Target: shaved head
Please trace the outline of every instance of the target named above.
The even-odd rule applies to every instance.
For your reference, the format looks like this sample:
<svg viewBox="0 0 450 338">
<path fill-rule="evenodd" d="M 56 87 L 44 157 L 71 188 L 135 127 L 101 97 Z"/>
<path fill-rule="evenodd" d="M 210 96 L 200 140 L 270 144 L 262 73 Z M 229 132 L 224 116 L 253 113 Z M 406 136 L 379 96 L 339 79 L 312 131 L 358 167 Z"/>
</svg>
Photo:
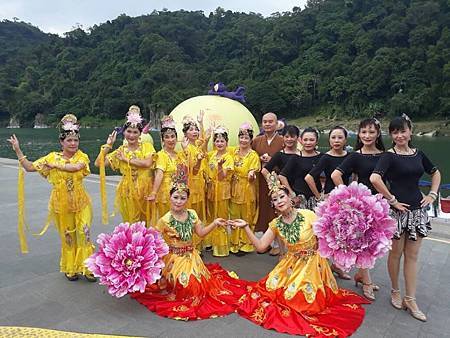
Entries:
<svg viewBox="0 0 450 338">
<path fill-rule="evenodd" d="M 267 112 L 269 113 L 264 114 L 262 118 L 264 121 L 265 117 L 267 119 L 274 119 L 275 121 L 279 120 L 277 119 L 277 115 L 276 114 L 272 112 Z"/>
</svg>

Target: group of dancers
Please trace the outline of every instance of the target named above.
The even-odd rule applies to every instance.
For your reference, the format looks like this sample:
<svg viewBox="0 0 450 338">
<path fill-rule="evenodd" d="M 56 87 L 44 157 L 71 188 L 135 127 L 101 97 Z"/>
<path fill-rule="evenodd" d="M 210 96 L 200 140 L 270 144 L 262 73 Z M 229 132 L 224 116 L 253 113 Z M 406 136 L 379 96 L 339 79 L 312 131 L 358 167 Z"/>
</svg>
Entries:
<svg viewBox="0 0 450 338">
<path fill-rule="evenodd" d="M 375 300 L 375 292 L 380 289 L 372 280 L 368 269 L 359 269 L 354 277 L 356 284 L 362 283 L 362 296 L 338 286 L 333 273 L 344 280 L 352 278 L 319 255 L 312 225 L 315 221 L 314 207 L 336 186 L 354 180 L 366 185 L 375 193 L 381 193 L 390 203 L 397 228 L 388 260 L 388 270 L 391 280 L 391 305 L 398 309 L 407 309 L 415 319 L 427 321 L 415 302 L 417 261 L 422 238 L 427 236 L 430 226 L 426 208 L 436 199 L 440 182 L 440 173 L 423 152 L 411 145 L 412 125 L 408 116 L 395 117 L 388 126 L 393 145 L 386 151 L 381 136 L 381 124 L 374 118 L 365 119 L 359 124 L 354 152 L 346 153 L 347 131 L 340 125 L 328 132 L 330 148 L 325 154 L 317 151 L 319 133 L 313 128 L 305 128 L 301 133 L 296 126 L 288 125 L 277 132 L 277 116 L 272 113 L 264 114 L 262 121 L 263 132 L 255 137 L 250 123 L 243 123 L 239 130 L 239 144 L 234 148 L 228 147 L 228 130 L 223 126 L 214 126 L 204 129 L 202 112 L 197 118 L 188 116 L 183 121 L 184 138 L 179 151 L 176 147 L 178 136 L 174 121 L 169 117 L 163 118 L 161 125 L 162 149 L 156 153 L 151 143 L 140 141 L 144 123 L 137 106 L 131 106 L 122 129 L 125 142 L 113 151 L 117 131 L 112 131 L 94 162 L 100 167 L 103 213 L 103 220 L 108 221 L 103 177 L 106 165 L 123 175 L 116 191 L 115 207 L 125 222 L 145 221 L 159 230 L 169 247 L 160 281 L 132 297 L 159 315 L 175 319 L 190 320 L 212 318 L 235 312 L 261 326 L 281 332 L 322 337 L 351 335 L 361 324 L 364 316 L 362 305 Z M 80 135 L 76 116 L 69 114 L 61 119 L 59 139 L 62 148 L 31 163 L 22 152 L 15 134 L 9 140 L 23 169 L 29 172 L 37 171 L 53 185 L 49 205 L 49 222 L 54 222 L 61 237 L 61 253 L 60 270 L 72 282 L 82 275 L 91 282 L 97 280 L 83 263 L 96 250 L 91 241 L 92 203 L 83 186 L 82 179 L 90 174 L 88 156 L 79 149 Z M 259 282 L 244 281 L 216 264 L 204 264 L 200 255 L 202 250 L 211 249 L 214 256 L 241 255 L 254 251 L 263 252 L 271 248 L 272 255 L 280 255 L 279 264 Z M 430 174 L 432 182 L 429 195 L 423 196 L 417 184 L 424 172 Z M 399 284 L 400 258 L 404 256 L 405 295 L 402 300 Z M 208 143 L 212 136 L 214 150 L 208 152 Z"/>
</svg>

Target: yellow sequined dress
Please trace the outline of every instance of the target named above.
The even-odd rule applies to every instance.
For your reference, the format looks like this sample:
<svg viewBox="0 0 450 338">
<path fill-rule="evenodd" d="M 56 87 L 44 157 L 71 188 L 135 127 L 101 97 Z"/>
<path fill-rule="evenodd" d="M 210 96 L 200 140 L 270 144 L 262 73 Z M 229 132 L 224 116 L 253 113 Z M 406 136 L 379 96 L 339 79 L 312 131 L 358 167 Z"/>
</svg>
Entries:
<svg viewBox="0 0 450 338">
<path fill-rule="evenodd" d="M 364 316 L 364 310 L 361 305 L 369 303 L 366 299 L 350 291 L 338 287 L 328 263 L 326 259 L 321 257 L 317 250 L 317 240 L 314 234 L 312 225 L 316 219 L 315 214 L 311 211 L 303 209 L 298 211 L 294 222 L 287 224 L 282 221 L 281 216 L 274 219 L 269 225 L 270 229 L 278 236 L 288 250 L 286 254 L 269 274 L 249 289 L 247 294 L 241 299 L 238 313 L 242 316 L 265 328 L 291 334 L 304 335 L 315 337 L 346 337 L 352 334 L 362 323 Z"/>
<path fill-rule="evenodd" d="M 229 208 L 231 196 L 231 181 L 234 170 L 234 162 L 233 157 L 228 151 L 220 157 L 216 156 L 218 151 L 214 150 L 208 153 L 207 174 L 207 217 L 208 223 L 211 223 L 214 219 L 219 218 L 229 219 Z M 204 240 L 204 245 L 212 245 L 213 255 L 216 256 L 228 256 L 230 248 L 229 245 L 229 236 L 227 230 L 221 227 L 213 230 Z M 222 165 L 223 169 L 226 170 L 226 177 L 220 181 L 218 177 L 218 161 L 223 157 L 225 161 Z"/>
<path fill-rule="evenodd" d="M 254 171 L 256 178 L 256 173 L 260 171 L 260 160 L 258 155 L 253 149 L 244 156 L 239 155 L 239 147 L 233 151 L 234 171 L 232 178 L 231 188 L 230 219 L 245 219 L 249 224 L 251 229 L 254 230 L 254 226 L 258 217 L 257 212 L 257 180 L 250 181 L 248 177 L 250 171 Z M 237 253 L 238 251 L 249 252 L 254 251 L 254 248 L 248 238 L 243 228 L 231 229 L 230 242 L 230 252 Z"/>
<path fill-rule="evenodd" d="M 117 187 L 115 201 L 115 208 L 121 213 L 123 221 L 132 223 L 140 221 L 146 221 L 148 225 L 152 218 L 153 209 L 151 205 L 145 198 L 152 191 L 153 178 L 152 171 L 148 168 L 139 168 L 119 159 L 117 155 L 120 150 L 128 160 L 135 159 L 144 160 L 155 153 L 155 149 L 151 143 L 139 143 L 137 150 L 130 150 L 127 145 L 121 145 L 119 148 L 107 155 L 108 160 L 112 169 L 121 172 L 122 178 Z"/>
<path fill-rule="evenodd" d="M 61 248 L 60 271 L 69 274 L 86 274 L 91 272 L 85 267 L 84 262 L 94 251 L 94 246 L 91 241 L 90 233 L 90 229 L 92 221 L 92 205 L 91 200 L 84 187 L 83 182 L 83 178 L 90 174 L 89 163 L 89 159 L 86 154 L 79 150 L 69 159 L 64 158 L 62 152 L 52 152 L 45 156 L 33 162 L 33 166 L 39 174 L 46 178 L 53 188 L 52 189 L 48 206 L 49 212 L 47 225 L 51 223 L 55 224 L 61 239 Z M 85 164 L 84 169 L 74 172 L 68 172 L 57 169 L 47 169 L 44 165 L 45 163 L 61 165 L 70 164 L 77 164 L 81 163 Z"/>
<path fill-rule="evenodd" d="M 240 299 L 246 291 L 247 282 L 239 279 L 234 273 L 229 273 L 217 264 L 204 264 L 193 244 L 192 237 L 196 225 L 200 221 L 194 209 L 187 209 L 187 218 L 185 222 L 177 221 L 169 211 L 157 222 L 156 229 L 160 231 L 169 247 L 169 253 L 163 258 L 165 265 L 162 271 L 162 277 L 159 282 L 148 287 L 144 294 L 138 293 L 132 294 L 133 298 L 143 304 L 150 310 L 162 316 L 182 320 L 192 320 L 213 318 L 226 315 L 234 312 Z"/>
</svg>

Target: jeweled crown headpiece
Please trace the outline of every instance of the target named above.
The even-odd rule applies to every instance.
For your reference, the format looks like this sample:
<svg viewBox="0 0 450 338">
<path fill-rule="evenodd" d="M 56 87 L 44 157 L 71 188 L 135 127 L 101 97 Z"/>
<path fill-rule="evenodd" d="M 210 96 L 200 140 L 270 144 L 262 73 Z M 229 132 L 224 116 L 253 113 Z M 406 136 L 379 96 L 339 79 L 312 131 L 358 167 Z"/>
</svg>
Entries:
<svg viewBox="0 0 450 338">
<path fill-rule="evenodd" d="M 285 189 L 287 188 L 283 185 L 281 183 L 278 178 L 278 174 L 277 176 L 276 172 L 273 171 L 268 175 L 267 180 L 268 187 L 269 193 L 269 195 L 271 195 L 275 192 Z"/>
<path fill-rule="evenodd" d="M 177 169 L 175 173 L 173 174 L 172 179 L 172 189 L 176 191 L 181 192 L 185 191 L 185 192 L 189 191 L 188 182 L 188 167 L 184 164 L 179 164 L 177 165 Z"/>
<path fill-rule="evenodd" d="M 128 111 L 126 115 L 126 123 L 129 127 L 134 128 L 142 128 L 143 119 L 140 112 L 140 108 L 135 105 L 131 105 L 133 106 L 130 106 Z"/>
<path fill-rule="evenodd" d="M 68 136 L 79 136 L 79 129 L 80 127 L 74 114 L 69 113 L 69 114 L 64 115 L 60 122 L 59 126 L 60 130 L 60 138 L 64 138 Z"/>
</svg>

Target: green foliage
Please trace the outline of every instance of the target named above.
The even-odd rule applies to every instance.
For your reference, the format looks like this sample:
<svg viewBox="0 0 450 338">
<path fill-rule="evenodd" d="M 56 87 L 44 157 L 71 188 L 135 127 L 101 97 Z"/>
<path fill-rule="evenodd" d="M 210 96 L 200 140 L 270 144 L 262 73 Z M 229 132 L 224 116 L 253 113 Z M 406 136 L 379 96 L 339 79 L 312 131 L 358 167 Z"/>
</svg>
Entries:
<svg viewBox="0 0 450 338">
<path fill-rule="evenodd" d="M 44 33 L 27 23 L 3 20 L 0 24 L 0 124 L 15 116 L 24 125 L 31 125 L 36 114 L 43 114 L 50 123 L 67 112 L 75 112 L 85 124 L 99 126 L 110 120 L 121 120 L 129 105 L 139 104 L 147 117 L 152 112 L 169 112 L 182 101 L 192 96 L 205 94 L 209 81 L 222 81 L 231 89 L 243 84 L 247 89 L 247 106 L 256 115 L 271 110 L 291 118 L 313 114 L 321 114 L 332 117 L 344 114 L 354 117 L 406 113 L 416 118 L 450 117 L 450 2 L 443 0 L 309 0 L 305 8 L 294 7 L 291 12 L 275 13 L 266 18 L 256 13 L 237 13 L 220 8 L 206 16 L 200 11 L 160 11 L 134 18 L 124 15 L 85 31 L 77 28 L 61 37 Z"/>
</svg>

